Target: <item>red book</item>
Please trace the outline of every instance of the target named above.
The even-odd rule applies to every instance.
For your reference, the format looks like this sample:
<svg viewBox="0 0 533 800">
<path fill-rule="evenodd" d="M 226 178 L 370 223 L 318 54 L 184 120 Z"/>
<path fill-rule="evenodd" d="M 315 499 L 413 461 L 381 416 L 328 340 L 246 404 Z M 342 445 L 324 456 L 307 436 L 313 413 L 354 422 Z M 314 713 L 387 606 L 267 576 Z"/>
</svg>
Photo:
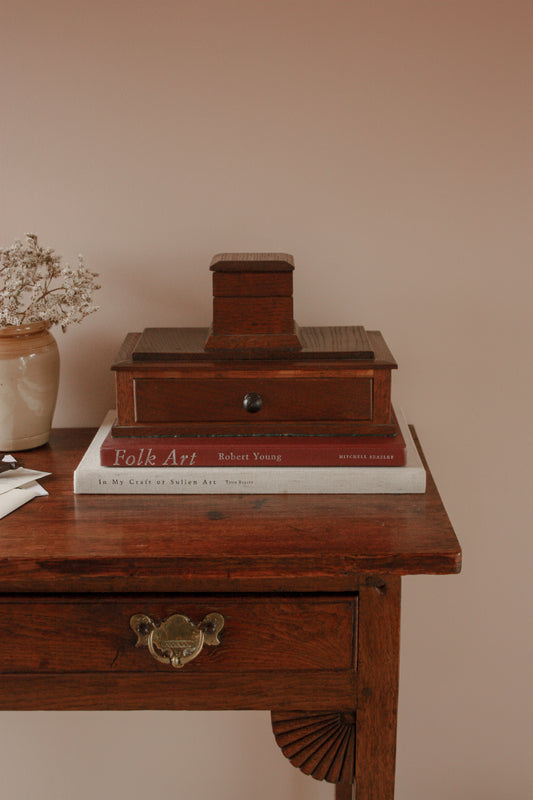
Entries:
<svg viewBox="0 0 533 800">
<path fill-rule="evenodd" d="M 109 433 L 100 447 L 100 465 L 108 467 L 216 467 L 233 466 L 261 467 L 276 466 L 374 466 L 404 466 L 406 462 L 406 445 L 395 417 L 397 433 L 392 436 L 239 436 L 187 437 L 114 437 Z"/>
</svg>

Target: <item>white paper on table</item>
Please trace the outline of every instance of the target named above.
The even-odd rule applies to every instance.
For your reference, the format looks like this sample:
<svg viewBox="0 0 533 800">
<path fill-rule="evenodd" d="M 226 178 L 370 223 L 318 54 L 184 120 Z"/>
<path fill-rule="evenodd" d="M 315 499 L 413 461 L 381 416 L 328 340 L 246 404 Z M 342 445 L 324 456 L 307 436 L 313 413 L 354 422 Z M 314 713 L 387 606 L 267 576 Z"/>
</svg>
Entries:
<svg viewBox="0 0 533 800">
<path fill-rule="evenodd" d="M 0 474 L 0 496 L 5 493 L 29 483 L 50 475 L 52 473 L 26 469 L 21 467 L 14 470 L 7 471 Z"/>
<path fill-rule="evenodd" d="M 47 491 L 35 481 L 26 483 L 22 486 L 0 494 L 0 518 L 4 517 L 37 496 L 44 496 L 49 495 Z"/>
</svg>

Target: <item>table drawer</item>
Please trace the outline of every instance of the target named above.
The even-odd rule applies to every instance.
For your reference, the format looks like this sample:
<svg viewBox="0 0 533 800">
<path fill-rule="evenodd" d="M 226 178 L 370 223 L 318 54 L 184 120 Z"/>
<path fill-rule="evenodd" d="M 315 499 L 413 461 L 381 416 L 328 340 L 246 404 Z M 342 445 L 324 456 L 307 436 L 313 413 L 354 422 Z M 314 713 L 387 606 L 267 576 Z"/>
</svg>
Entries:
<svg viewBox="0 0 533 800">
<path fill-rule="evenodd" d="M 140 378 L 134 380 L 134 404 L 137 423 L 240 421 L 252 427 L 256 424 L 269 421 L 370 420 L 372 416 L 372 378 L 262 378 L 242 378 L 198 380 L 185 378 Z M 256 403 L 248 403 L 245 398 L 255 398 Z"/>
<path fill-rule="evenodd" d="M 17 598 L 0 600 L 0 624 L 4 633 L 0 657 L 0 708 L 52 708 L 57 707 L 88 708 L 272 708 L 290 700 L 291 687 L 311 704 L 328 675 L 345 697 L 354 689 L 356 596 L 347 595 L 314 597 L 267 596 L 215 597 L 140 595 L 123 597 Z M 171 662 L 169 647 L 191 654 L 186 638 L 202 624 L 203 647 L 181 663 Z M 209 634 L 209 619 L 218 614 L 224 619 L 218 645 Z M 142 637 L 132 619 L 151 620 Z M 153 629 L 151 649 L 145 641 Z"/>
</svg>

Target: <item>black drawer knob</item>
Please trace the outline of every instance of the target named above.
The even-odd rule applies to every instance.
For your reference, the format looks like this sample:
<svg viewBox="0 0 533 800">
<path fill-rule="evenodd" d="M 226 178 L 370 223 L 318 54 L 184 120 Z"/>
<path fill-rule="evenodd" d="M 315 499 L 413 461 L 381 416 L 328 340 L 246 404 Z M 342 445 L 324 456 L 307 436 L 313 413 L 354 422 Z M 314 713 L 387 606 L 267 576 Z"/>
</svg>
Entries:
<svg viewBox="0 0 533 800">
<path fill-rule="evenodd" d="M 255 392 L 250 392 L 245 395 L 243 399 L 243 406 L 246 411 L 250 413 L 256 413 L 260 411 L 262 407 L 263 403 L 261 396 Z"/>
</svg>

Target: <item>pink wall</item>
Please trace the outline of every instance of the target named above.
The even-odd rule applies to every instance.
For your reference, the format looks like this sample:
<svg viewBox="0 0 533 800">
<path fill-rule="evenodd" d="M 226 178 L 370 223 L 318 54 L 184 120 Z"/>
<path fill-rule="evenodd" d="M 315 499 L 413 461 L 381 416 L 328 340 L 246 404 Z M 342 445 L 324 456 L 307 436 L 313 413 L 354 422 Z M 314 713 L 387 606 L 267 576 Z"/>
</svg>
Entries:
<svg viewBox="0 0 533 800">
<path fill-rule="evenodd" d="M 533 6 L 530 2 L 466 0 L 462 2 L 301 0 L 172 2 L 41 0 L 3 0 L 1 11 L 0 242 L 4 247 L 31 230 L 70 261 L 81 251 L 102 282 L 99 313 L 58 339 L 63 362 L 56 425 L 95 425 L 114 401 L 110 363 L 125 333 L 151 325 L 208 325 L 211 312 L 210 256 L 224 250 L 279 250 L 295 254 L 295 316 L 300 324 L 361 324 L 382 330 L 399 363 L 394 395 L 418 430 L 465 551 L 465 569 L 460 578 L 413 578 L 404 582 L 403 652 L 398 759 L 398 800 L 484 800 L 501 795 L 517 799 L 531 796 L 531 676 L 529 566 L 532 557 L 530 464 L 531 426 L 531 261 Z M 191 754 L 188 715 L 11 715 L 0 715 L 0 757 L 6 798 L 46 800 L 63 796 L 144 796 L 144 779 L 133 765 L 147 752 L 157 765 L 169 759 L 187 776 L 191 800 L 216 790 L 218 798 L 273 797 L 324 797 L 331 791 L 297 774 L 278 757 L 262 715 L 195 716 L 193 738 L 207 737 L 221 757 L 210 767 L 200 740 Z M 246 767 L 234 788 L 223 764 L 239 762 L 243 750 Z M 60 777 L 55 769 L 55 748 L 66 756 Z M 37 754 L 32 772 L 23 768 L 29 752 Z M 167 788 L 162 770 L 156 792 Z"/>
</svg>

